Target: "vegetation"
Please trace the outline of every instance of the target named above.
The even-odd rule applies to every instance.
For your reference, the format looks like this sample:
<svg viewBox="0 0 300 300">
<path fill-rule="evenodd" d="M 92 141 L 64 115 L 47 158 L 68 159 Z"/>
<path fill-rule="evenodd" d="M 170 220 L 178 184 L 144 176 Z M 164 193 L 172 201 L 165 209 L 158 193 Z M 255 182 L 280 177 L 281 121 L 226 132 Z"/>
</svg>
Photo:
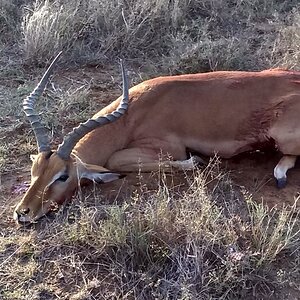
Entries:
<svg viewBox="0 0 300 300">
<path fill-rule="evenodd" d="M 72 202 L 31 227 L 16 227 L 11 218 L 14 204 L 20 199 L 29 179 L 30 160 L 28 156 L 37 150 L 30 127 L 21 110 L 19 101 L 31 91 L 44 68 L 58 51 L 64 50 L 62 62 L 63 70 L 58 70 L 39 105 L 40 112 L 47 111 L 42 117 L 52 135 L 53 143 L 57 144 L 69 129 L 115 98 L 119 93 L 120 76 L 115 63 L 120 56 L 125 58 L 133 84 L 157 75 L 212 71 L 224 69 L 241 70 L 257 70 L 276 67 L 300 69 L 300 8 L 298 0 L 151 0 L 147 1 L 137 0 L 40 0 L 36 1 L 14 0 L 0 0 L 0 238 L 0 299 L 233 299 L 299 299 L 300 273 L 300 242 L 299 209 L 296 196 L 294 204 L 270 207 L 253 196 L 247 187 L 237 185 L 217 158 L 212 159 L 206 168 L 185 174 L 141 174 L 129 176 L 127 180 L 101 187 L 96 185 L 80 190 Z"/>
<path fill-rule="evenodd" d="M 97 0 L 83 0 L 29 1 L 16 0 L 12 1 L 2 0 L 2 8 L 0 12 L 1 36 L 5 42 L 17 42 L 22 49 L 27 63 L 44 65 L 62 48 L 68 53 L 65 57 L 68 63 L 77 62 L 96 65 L 121 56 L 140 65 L 149 65 L 149 61 L 154 61 L 156 68 L 166 72 L 192 72 L 222 69 L 257 69 L 280 66 L 287 67 L 296 67 L 299 63 L 299 5 L 297 0 L 280 1 L 276 0 L 192 0 L 173 1 L 159 0 L 151 0 L 147 1 L 137 0 L 124 1 L 120 0 L 105 1 Z M 21 15 L 19 7 L 24 7 Z"/>
<path fill-rule="evenodd" d="M 119 205 L 100 206 L 99 195 L 92 194 L 94 205 L 90 204 L 89 199 L 75 199 L 68 211 L 60 211 L 54 220 L 43 223 L 42 228 L 34 228 L 15 232 L 8 237 L 2 238 L 1 243 L 2 250 L 6 257 L 2 263 L 2 274 L 0 282 L 3 299 L 57 299 L 61 298 L 68 299 L 248 299 L 277 296 L 276 286 L 285 287 L 288 282 L 293 283 L 291 279 L 299 275 L 299 266 L 296 260 L 299 249 L 299 216 L 295 206 L 280 210 L 268 209 L 261 204 L 255 204 L 246 194 L 244 200 L 238 198 L 227 175 L 221 173 L 215 164 L 210 168 L 196 173 L 188 180 L 190 184 L 186 190 L 178 195 L 174 191 L 175 187 L 167 187 L 165 175 L 158 179 L 157 189 L 149 192 L 143 184 L 133 196 Z M 278 268 L 275 264 L 289 254 L 288 268 Z M 217 176 L 209 189 L 207 182 L 213 173 Z"/>
</svg>

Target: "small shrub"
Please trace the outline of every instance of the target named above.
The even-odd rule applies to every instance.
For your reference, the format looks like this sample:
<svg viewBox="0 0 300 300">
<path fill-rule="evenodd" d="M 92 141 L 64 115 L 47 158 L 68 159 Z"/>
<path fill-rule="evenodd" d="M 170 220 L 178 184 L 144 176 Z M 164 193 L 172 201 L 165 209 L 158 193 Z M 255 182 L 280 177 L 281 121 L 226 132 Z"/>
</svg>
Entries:
<svg viewBox="0 0 300 300">
<path fill-rule="evenodd" d="M 79 1 L 75 0 L 69 1 L 62 0 L 58 1 L 39 1 L 25 14 L 23 24 L 24 50 L 27 61 L 42 64 L 60 50 L 64 49 L 70 53 L 66 60 L 97 64 L 122 56 L 141 65 L 155 62 L 155 68 L 168 73 L 180 73 L 205 71 L 225 69 L 244 70 L 255 70 L 272 67 L 279 65 L 286 65 L 289 60 L 290 66 L 296 68 L 298 64 L 297 23 L 297 16 L 299 9 L 297 1 L 268 1 L 263 0 L 249 1 L 240 0 L 236 1 L 173 1 L 157 0 L 145 1 L 137 0 L 128 2 L 119 0 L 107 1 Z"/>
</svg>

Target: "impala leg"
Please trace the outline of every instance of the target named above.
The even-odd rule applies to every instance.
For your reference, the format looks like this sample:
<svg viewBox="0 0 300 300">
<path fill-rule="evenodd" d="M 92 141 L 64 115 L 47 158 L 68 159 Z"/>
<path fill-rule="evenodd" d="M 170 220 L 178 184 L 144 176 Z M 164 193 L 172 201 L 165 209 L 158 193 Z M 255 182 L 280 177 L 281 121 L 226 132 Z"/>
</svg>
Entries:
<svg viewBox="0 0 300 300">
<path fill-rule="evenodd" d="M 282 188 L 286 186 L 287 181 L 287 177 L 286 172 L 290 169 L 294 167 L 297 157 L 298 156 L 292 155 L 284 155 L 278 163 L 274 169 L 274 177 L 276 178 L 277 182 L 277 186 L 278 188 Z"/>
<path fill-rule="evenodd" d="M 137 171 L 148 172 L 159 170 L 169 171 L 173 168 L 184 170 L 191 170 L 195 168 L 199 163 L 204 163 L 199 156 L 193 156 L 189 159 L 179 160 L 172 161 L 167 159 L 167 155 L 159 155 L 159 152 L 151 149 L 131 148 L 129 149 L 125 149 L 114 153 L 108 161 L 106 167 L 111 170 L 116 170 L 120 172 L 133 172 Z M 184 154 L 184 155 L 186 159 L 186 154 Z M 160 156 L 163 158 L 159 159 Z"/>
<path fill-rule="evenodd" d="M 133 163 L 126 165 L 120 166 L 117 170 L 121 172 L 130 172 L 134 171 L 134 172 L 139 170 L 143 172 L 148 172 L 160 170 L 164 171 L 169 172 L 174 168 L 180 170 L 191 170 L 195 169 L 198 164 L 197 165 L 198 158 L 197 158 L 193 156 L 189 159 L 180 161 L 173 161 L 169 160 L 163 161 L 158 161 L 158 160 L 150 162 L 144 162 L 140 160 L 138 163 Z"/>
<path fill-rule="evenodd" d="M 164 163 L 169 163 L 171 166 L 180 170 L 191 170 L 195 169 L 195 167 L 199 165 L 203 165 L 207 164 L 204 160 L 199 157 L 200 156 L 193 155 L 188 159 L 181 161 L 168 161 Z"/>
</svg>

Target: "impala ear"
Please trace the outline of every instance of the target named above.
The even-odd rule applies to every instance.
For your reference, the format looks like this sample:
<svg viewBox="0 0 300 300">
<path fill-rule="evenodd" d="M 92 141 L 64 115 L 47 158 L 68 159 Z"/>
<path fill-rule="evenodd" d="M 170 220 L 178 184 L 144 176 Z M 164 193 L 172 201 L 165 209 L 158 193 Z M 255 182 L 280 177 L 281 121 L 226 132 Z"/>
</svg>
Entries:
<svg viewBox="0 0 300 300">
<path fill-rule="evenodd" d="M 109 170 L 103 167 L 95 165 L 83 163 L 78 157 L 76 157 L 77 171 L 78 175 L 80 179 L 87 179 L 100 183 L 105 183 L 109 182 L 125 177 L 124 175 L 117 173 L 112 172 Z"/>
<path fill-rule="evenodd" d="M 86 173 L 86 172 L 82 174 L 81 173 L 81 178 L 83 178 L 91 180 L 98 183 L 105 183 L 110 182 L 124 177 L 126 176 L 116 173 L 109 173 L 111 172 L 104 173 L 100 173 L 92 172 Z"/>
</svg>

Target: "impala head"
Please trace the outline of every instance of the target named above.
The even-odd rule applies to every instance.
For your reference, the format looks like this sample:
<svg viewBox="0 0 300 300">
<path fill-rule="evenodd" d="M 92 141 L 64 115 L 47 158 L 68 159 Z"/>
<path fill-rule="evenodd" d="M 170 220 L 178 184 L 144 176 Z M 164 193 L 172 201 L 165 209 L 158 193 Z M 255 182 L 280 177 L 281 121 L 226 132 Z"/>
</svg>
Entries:
<svg viewBox="0 0 300 300">
<path fill-rule="evenodd" d="M 31 182 L 30 186 L 23 198 L 16 207 L 14 213 L 14 219 L 18 222 L 25 223 L 35 221 L 44 215 L 53 207 L 61 204 L 72 196 L 82 179 L 87 179 L 99 182 L 109 182 L 118 179 L 121 175 L 110 171 L 100 166 L 90 165 L 83 162 L 77 157 L 71 153 L 77 142 L 85 135 L 89 132 L 98 127 L 116 120 L 126 112 L 128 105 L 128 85 L 127 80 L 122 62 L 121 62 L 123 81 L 123 99 L 117 109 L 110 114 L 86 121 L 75 128 L 66 136 L 61 144 L 56 151 L 52 151 L 50 147 L 50 143 L 46 133 L 46 129 L 40 122 L 39 115 L 35 112 L 34 107 L 35 102 L 42 93 L 52 72 L 53 68 L 61 53 L 59 53 L 53 61 L 34 91 L 24 100 L 23 105 L 24 111 L 30 122 L 36 137 L 39 153 L 36 155 L 32 155 Z"/>
</svg>

